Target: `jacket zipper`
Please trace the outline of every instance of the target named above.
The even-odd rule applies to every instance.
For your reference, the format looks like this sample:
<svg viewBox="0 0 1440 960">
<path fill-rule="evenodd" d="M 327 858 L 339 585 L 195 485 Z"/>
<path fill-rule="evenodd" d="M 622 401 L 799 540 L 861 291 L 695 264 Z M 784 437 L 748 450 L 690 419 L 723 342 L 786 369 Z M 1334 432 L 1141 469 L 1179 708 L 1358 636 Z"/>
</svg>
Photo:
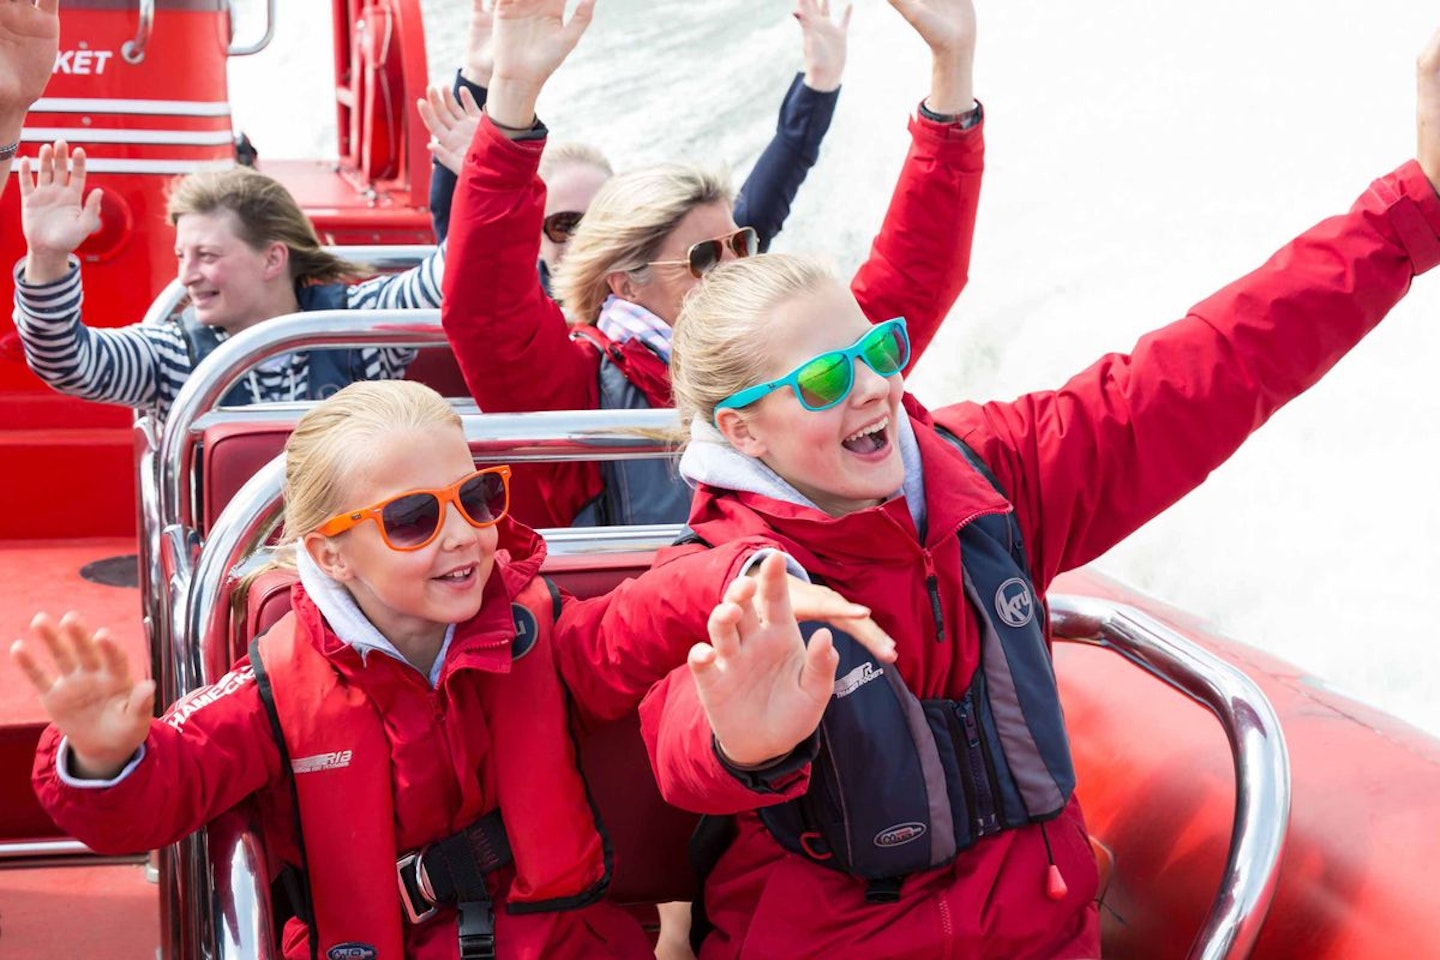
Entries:
<svg viewBox="0 0 1440 960">
<path fill-rule="evenodd" d="M 942 643 L 945 639 L 945 629 L 943 617 L 943 612 L 939 590 L 938 577 L 931 552 L 926 548 L 923 553 L 926 575 L 926 584 L 930 602 L 932 615 L 936 630 L 936 643 Z"/>
<path fill-rule="evenodd" d="M 974 714 L 975 708 L 972 695 L 967 693 L 965 699 L 956 705 L 965 735 L 968 763 L 976 794 L 974 823 L 977 839 L 997 832 L 999 828 L 994 799 L 995 793 L 988 761 L 984 751 Z"/>
</svg>

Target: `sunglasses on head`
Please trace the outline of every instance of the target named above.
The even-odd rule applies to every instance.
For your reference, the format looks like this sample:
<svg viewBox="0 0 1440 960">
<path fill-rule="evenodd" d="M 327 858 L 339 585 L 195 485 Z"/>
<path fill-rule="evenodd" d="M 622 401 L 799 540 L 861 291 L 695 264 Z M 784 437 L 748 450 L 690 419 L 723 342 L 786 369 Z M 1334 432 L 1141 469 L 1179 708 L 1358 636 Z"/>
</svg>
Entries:
<svg viewBox="0 0 1440 960">
<path fill-rule="evenodd" d="M 746 258 L 758 254 L 758 235 L 754 228 L 746 226 L 727 236 L 700 241 L 690 247 L 684 260 L 664 260 L 648 262 L 646 266 L 685 266 L 694 277 L 701 278 L 718 266 L 727 247 L 732 250 L 737 258 Z"/>
<path fill-rule="evenodd" d="M 542 222 L 542 231 L 547 238 L 557 244 L 568 242 L 571 238 L 584 216 L 583 212 L 567 211 L 561 211 L 546 216 Z"/>
<path fill-rule="evenodd" d="M 453 503 L 467 522 L 473 527 L 482 528 L 496 524 L 508 511 L 508 488 L 511 470 L 507 464 L 477 470 L 445 488 L 415 490 L 395 495 L 370 506 L 336 515 L 317 529 L 324 536 L 335 536 L 368 520 L 375 521 L 387 546 L 396 551 L 418 550 L 432 542 L 440 534 L 448 505 Z"/>
<path fill-rule="evenodd" d="M 910 347 L 905 319 L 900 317 L 875 325 L 849 347 L 821 354 L 801 364 L 781 378 L 744 389 L 728 396 L 715 406 L 715 417 L 724 408 L 743 408 L 782 388 L 791 387 L 803 408 L 813 411 L 823 411 L 840 403 L 848 396 L 854 386 L 854 364 L 857 358 L 882 378 L 901 373 L 910 358 Z"/>
</svg>

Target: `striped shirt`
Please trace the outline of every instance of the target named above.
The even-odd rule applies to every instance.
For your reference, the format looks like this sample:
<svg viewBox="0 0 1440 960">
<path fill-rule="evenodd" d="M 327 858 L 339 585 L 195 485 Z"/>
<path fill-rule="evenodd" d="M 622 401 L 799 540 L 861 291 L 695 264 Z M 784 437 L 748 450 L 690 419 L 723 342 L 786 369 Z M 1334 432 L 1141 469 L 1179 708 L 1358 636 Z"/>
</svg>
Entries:
<svg viewBox="0 0 1440 960">
<path fill-rule="evenodd" d="M 31 285 L 23 277 L 23 259 L 15 266 L 15 322 L 30 370 L 55 390 L 82 398 L 154 410 L 163 420 L 193 368 L 185 337 L 178 322 L 151 326 L 139 324 L 115 328 L 91 328 L 82 323 L 83 291 L 78 260 L 72 256 L 67 274 L 55 282 Z M 348 309 L 422 309 L 439 307 L 446 248 L 442 245 L 419 265 L 402 273 L 377 277 L 348 287 Z M 252 370 L 245 378 L 252 402 L 290 401 L 307 397 L 309 363 L 306 352 L 298 352 L 273 359 Z M 396 379 L 402 377 L 416 350 L 405 348 L 364 348 L 360 352 L 366 380 Z"/>
</svg>

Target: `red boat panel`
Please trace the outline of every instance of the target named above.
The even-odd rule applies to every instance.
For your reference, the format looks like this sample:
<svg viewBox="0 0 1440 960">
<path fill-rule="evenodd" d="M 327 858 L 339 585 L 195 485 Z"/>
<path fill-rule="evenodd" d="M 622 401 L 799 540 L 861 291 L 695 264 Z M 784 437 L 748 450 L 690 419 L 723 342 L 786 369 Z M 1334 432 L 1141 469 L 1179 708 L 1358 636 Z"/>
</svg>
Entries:
<svg viewBox="0 0 1440 960">
<path fill-rule="evenodd" d="M 1326 687 L 1293 666 L 1218 636 L 1193 617 L 1137 596 L 1098 575 L 1083 571 L 1060 579 L 1054 590 L 1110 596 L 1183 628 L 1189 637 L 1243 670 L 1259 684 L 1280 716 L 1293 770 L 1291 824 L 1278 889 L 1253 959 L 1376 960 L 1395 956 L 1440 957 L 1440 929 L 1434 921 L 1435 896 L 1430 890 L 1436 832 L 1436 791 L 1440 784 L 1440 741 Z M 1216 892 L 1232 828 L 1234 777 L 1227 741 L 1211 714 L 1105 650 L 1059 643 L 1056 660 L 1090 831 L 1112 850 L 1115 864 L 1103 911 L 1107 958 L 1183 959 Z"/>
<path fill-rule="evenodd" d="M 131 862 L 105 863 L 86 861 L 75 865 L 15 870 L 0 869 L 0 940 L 3 956 L 20 960 L 80 960 L 87 957 L 108 960 L 156 960 L 159 945 L 158 886 L 146 880 L 144 864 Z"/>
</svg>

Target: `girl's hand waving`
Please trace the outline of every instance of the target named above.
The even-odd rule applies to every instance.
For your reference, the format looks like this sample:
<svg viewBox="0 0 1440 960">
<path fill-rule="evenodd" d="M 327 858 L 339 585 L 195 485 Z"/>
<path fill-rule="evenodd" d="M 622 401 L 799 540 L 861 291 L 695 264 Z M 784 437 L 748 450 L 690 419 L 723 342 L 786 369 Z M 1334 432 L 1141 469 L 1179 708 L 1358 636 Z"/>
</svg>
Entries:
<svg viewBox="0 0 1440 960">
<path fill-rule="evenodd" d="M 42 612 L 31 623 L 31 641 L 17 640 L 11 647 L 11 657 L 36 688 L 46 712 L 67 739 L 71 753 L 71 774 L 83 779 L 111 779 L 120 772 L 145 740 L 151 723 L 155 688 L 154 680 L 132 681 L 126 656 L 103 628 L 92 633 L 74 612 L 65 614 L 58 624 Z M 48 652 L 49 666 L 42 664 L 38 652 L 42 648 Z"/>
</svg>

